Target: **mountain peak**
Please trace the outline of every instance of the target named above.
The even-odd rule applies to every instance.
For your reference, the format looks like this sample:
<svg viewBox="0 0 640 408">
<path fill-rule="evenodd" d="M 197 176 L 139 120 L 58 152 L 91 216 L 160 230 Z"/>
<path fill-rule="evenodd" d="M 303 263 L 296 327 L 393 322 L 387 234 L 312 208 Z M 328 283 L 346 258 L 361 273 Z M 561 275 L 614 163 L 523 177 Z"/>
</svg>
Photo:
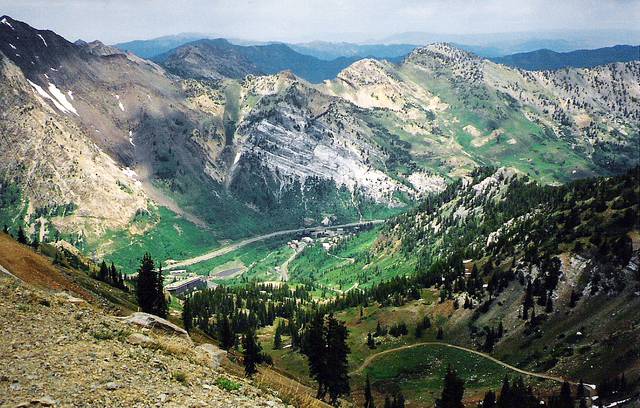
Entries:
<svg viewBox="0 0 640 408">
<path fill-rule="evenodd" d="M 86 51 L 94 55 L 100 56 L 117 55 L 125 55 L 125 53 L 119 49 L 114 47 L 105 45 L 105 44 L 98 40 L 95 40 L 91 42 L 85 42 L 79 39 L 75 44 L 80 46 Z"/>
<path fill-rule="evenodd" d="M 443 42 L 439 42 L 430 44 L 423 47 L 416 48 L 407 58 L 408 59 L 423 55 L 429 55 L 434 56 L 441 60 L 443 59 L 458 60 L 478 60 L 481 58 L 476 55 L 460 48 L 451 43 Z"/>
<path fill-rule="evenodd" d="M 387 83 L 391 74 L 383 62 L 373 59 L 367 58 L 356 61 L 339 73 L 338 78 L 339 79 L 355 87 L 373 84 L 383 83 Z"/>
</svg>

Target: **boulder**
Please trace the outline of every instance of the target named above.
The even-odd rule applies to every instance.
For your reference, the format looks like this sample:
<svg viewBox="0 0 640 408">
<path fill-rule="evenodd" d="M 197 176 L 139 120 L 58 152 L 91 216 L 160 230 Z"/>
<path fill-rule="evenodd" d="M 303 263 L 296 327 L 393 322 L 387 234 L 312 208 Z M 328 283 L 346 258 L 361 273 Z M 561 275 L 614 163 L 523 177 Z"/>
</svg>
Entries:
<svg viewBox="0 0 640 408">
<path fill-rule="evenodd" d="M 196 352 L 204 356 L 208 361 L 211 368 L 216 369 L 218 368 L 226 357 L 227 353 L 228 352 L 212 344 L 207 343 L 198 346 L 195 348 Z"/>
<path fill-rule="evenodd" d="M 158 330 L 172 334 L 182 336 L 190 340 L 188 333 L 183 329 L 167 320 L 151 314 L 142 312 L 136 312 L 129 316 L 124 318 L 123 317 L 124 322 L 141 326 L 146 328 Z"/>
<path fill-rule="evenodd" d="M 155 347 L 157 346 L 157 342 L 153 339 L 140 333 L 133 333 L 127 337 L 127 342 L 134 345 L 140 345 L 144 347 Z"/>
</svg>

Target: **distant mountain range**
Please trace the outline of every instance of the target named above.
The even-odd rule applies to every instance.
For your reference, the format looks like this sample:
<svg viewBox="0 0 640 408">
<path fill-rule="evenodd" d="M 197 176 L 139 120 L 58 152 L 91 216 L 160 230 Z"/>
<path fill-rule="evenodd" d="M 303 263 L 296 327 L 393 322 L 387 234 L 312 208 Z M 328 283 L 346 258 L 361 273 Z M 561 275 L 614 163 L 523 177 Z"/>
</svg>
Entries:
<svg viewBox="0 0 640 408">
<path fill-rule="evenodd" d="M 184 77 L 200 79 L 219 79 L 223 77 L 241 79 L 248 74 L 260 75 L 265 74 L 273 74 L 288 70 L 310 82 L 316 83 L 335 78 L 338 73 L 356 61 L 360 57 L 342 57 L 331 60 L 324 60 L 308 55 L 300 54 L 284 44 L 278 43 L 263 45 L 240 46 L 223 39 L 204 39 L 188 43 L 153 58 L 154 61 L 162 64 L 170 71 Z"/>
<path fill-rule="evenodd" d="M 491 58 L 492 61 L 509 66 L 530 70 L 551 70 L 569 67 L 582 68 L 586 68 L 616 62 L 624 62 L 636 60 L 640 60 L 640 46 L 616 45 L 618 46 L 602 48 L 591 50 L 578 50 L 564 53 L 560 53 L 545 49 L 535 51 L 526 53 L 520 53 L 501 57 Z"/>
<path fill-rule="evenodd" d="M 187 43 L 206 38 L 213 38 L 205 34 L 189 33 L 183 33 L 181 34 L 165 36 L 147 40 L 135 40 L 122 43 L 114 44 L 114 47 L 124 51 L 130 52 L 140 57 L 149 59 L 171 50 Z"/>
<path fill-rule="evenodd" d="M 371 39 L 355 42 L 327 41 L 315 41 L 304 43 L 285 43 L 291 48 L 299 53 L 314 56 L 321 59 L 330 60 L 341 57 L 357 57 L 396 58 L 407 54 L 417 47 L 436 42 L 450 42 L 458 47 L 484 57 L 500 57 L 518 53 L 526 53 L 542 49 L 546 49 L 558 52 L 568 52 L 581 49 L 594 49 L 622 44 L 640 44 L 640 31 L 625 30 L 578 31 L 529 33 L 531 32 L 463 35 L 416 32 L 401 33 L 378 39 Z M 199 33 L 183 33 L 146 40 L 138 40 L 116 44 L 117 48 L 131 52 L 143 58 L 151 58 L 192 41 L 203 39 L 223 38 L 225 36 Z M 276 42 L 253 41 L 242 39 L 226 38 L 230 42 L 237 45 L 268 45 Z"/>
<path fill-rule="evenodd" d="M 300 53 L 314 56 L 321 59 L 330 60 L 342 57 L 353 57 L 364 58 L 368 57 L 390 59 L 394 59 L 405 56 L 419 46 L 414 44 L 358 44 L 343 42 L 330 42 L 317 41 L 313 42 L 296 44 L 288 44 L 289 47 Z"/>
<path fill-rule="evenodd" d="M 593 49 L 613 46 L 619 44 L 640 44 L 640 31 L 636 30 L 571 30 L 567 31 L 531 32 L 496 33 L 462 34 L 447 34 L 420 32 L 409 32 L 395 34 L 372 42 L 382 44 L 427 44 L 437 42 L 455 43 L 458 47 L 484 57 L 496 57 L 519 53 L 529 52 L 541 49 L 547 49 L 558 52 L 567 52 L 582 49 Z"/>
</svg>

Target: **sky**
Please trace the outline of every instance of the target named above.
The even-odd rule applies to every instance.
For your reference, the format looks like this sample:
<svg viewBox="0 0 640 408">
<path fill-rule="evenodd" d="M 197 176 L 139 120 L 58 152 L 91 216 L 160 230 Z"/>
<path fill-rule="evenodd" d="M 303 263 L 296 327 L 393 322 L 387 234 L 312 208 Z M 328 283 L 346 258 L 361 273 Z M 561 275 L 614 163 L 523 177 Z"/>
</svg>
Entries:
<svg viewBox="0 0 640 408">
<path fill-rule="evenodd" d="M 71 40 L 81 38 L 88 41 L 98 39 L 109 44 L 135 39 L 144 39 L 185 32 L 210 34 L 221 37 L 265 41 L 301 42 L 315 40 L 363 42 L 369 40 L 376 41 L 402 32 L 418 32 L 463 34 L 557 31 L 562 30 L 636 30 L 640 19 L 640 0 L 300 0 L 0 0 L 0 14 L 7 14 L 40 29 L 49 28 Z"/>
</svg>

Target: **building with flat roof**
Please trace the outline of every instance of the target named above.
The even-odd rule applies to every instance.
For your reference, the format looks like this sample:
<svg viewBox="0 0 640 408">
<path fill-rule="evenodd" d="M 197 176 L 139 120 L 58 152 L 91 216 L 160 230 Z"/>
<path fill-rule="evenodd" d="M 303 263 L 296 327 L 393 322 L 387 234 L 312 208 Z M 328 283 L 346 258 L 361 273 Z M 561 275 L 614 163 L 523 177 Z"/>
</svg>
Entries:
<svg viewBox="0 0 640 408">
<path fill-rule="evenodd" d="M 176 296 L 180 296 L 191 292 L 197 290 L 202 289 L 207 287 L 207 284 L 204 279 L 200 276 L 197 276 L 186 279 L 177 281 L 170 284 L 164 288 L 172 295 Z"/>
</svg>

